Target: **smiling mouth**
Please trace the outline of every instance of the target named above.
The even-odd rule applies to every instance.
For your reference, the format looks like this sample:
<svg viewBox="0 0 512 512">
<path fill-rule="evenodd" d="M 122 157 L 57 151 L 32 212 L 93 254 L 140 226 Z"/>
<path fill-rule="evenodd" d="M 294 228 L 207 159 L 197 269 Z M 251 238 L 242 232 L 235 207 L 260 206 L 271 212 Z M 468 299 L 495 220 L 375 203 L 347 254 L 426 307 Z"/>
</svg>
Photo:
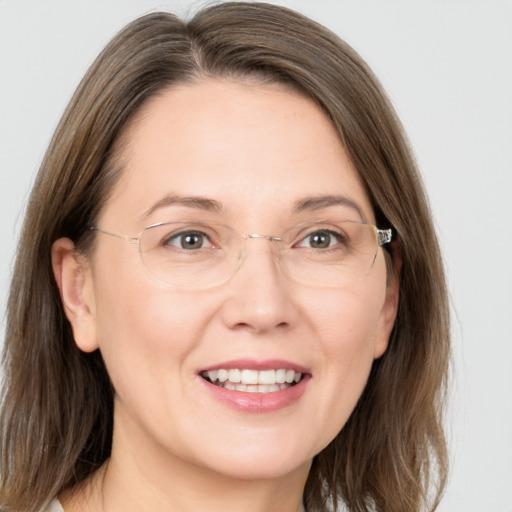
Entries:
<svg viewBox="0 0 512 512">
<path fill-rule="evenodd" d="M 253 393 L 269 393 L 283 390 L 294 386 L 302 380 L 304 374 L 288 369 L 255 370 L 245 369 L 218 369 L 200 372 L 201 377 L 207 381 L 217 386 L 230 390 Z"/>
</svg>

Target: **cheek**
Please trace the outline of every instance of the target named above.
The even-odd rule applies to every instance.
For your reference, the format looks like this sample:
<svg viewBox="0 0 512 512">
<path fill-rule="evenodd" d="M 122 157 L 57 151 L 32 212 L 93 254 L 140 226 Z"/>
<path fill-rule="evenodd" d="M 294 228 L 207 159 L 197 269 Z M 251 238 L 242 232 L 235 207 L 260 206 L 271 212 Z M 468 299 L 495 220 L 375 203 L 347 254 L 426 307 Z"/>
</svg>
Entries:
<svg viewBox="0 0 512 512">
<path fill-rule="evenodd" d="M 357 283 L 353 286 L 340 291 L 332 291 L 325 293 L 321 299 L 308 306 L 309 316 L 313 324 L 313 329 L 319 333 L 324 349 L 336 359 L 341 358 L 344 352 L 348 352 L 356 356 L 360 353 L 363 357 L 368 351 L 373 355 L 373 347 L 379 333 L 381 313 L 385 302 L 386 292 L 385 280 L 381 279 L 373 286 L 373 281 Z"/>
<path fill-rule="evenodd" d="M 385 298 L 385 280 L 378 286 L 372 286 L 373 283 L 365 282 L 336 293 L 325 294 L 322 300 L 317 300 L 316 305 L 310 304 L 310 319 L 313 331 L 317 333 L 317 356 L 320 363 L 316 378 L 318 385 L 316 389 L 318 403 L 322 410 L 318 410 L 316 416 L 323 418 L 323 432 L 321 442 L 317 449 L 321 449 L 336 436 L 346 423 L 357 403 L 367 382 L 374 358 L 374 347 L 379 336 L 380 324 L 380 314 Z"/>
<path fill-rule="evenodd" d="M 324 307 L 322 312 L 317 315 L 317 325 L 316 329 L 320 334 L 320 342 L 326 375 L 330 389 L 344 390 L 344 395 L 351 402 L 357 399 L 365 384 L 373 361 L 374 348 L 378 333 L 379 321 L 378 308 L 370 306 L 367 301 L 361 301 L 356 297 L 346 295 L 338 303 L 338 308 L 333 304 L 329 307 Z M 338 396 L 334 391 L 332 397 L 336 400 Z"/>
<path fill-rule="evenodd" d="M 182 364 L 186 357 L 198 345 L 207 313 L 197 305 L 199 301 L 189 294 L 170 293 L 168 286 L 153 281 L 146 275 L 130 270 L 120 262 L 116 267 L 111 266 L 98 276 L 96 294 L 96 324 L 99 346 L 115 388 L 120 393 L 136 380 L 141 391 L 146 390 L 161 376 L 167 379 L 178 379 L 180 372 L 186 371 Z"/>
</svg>

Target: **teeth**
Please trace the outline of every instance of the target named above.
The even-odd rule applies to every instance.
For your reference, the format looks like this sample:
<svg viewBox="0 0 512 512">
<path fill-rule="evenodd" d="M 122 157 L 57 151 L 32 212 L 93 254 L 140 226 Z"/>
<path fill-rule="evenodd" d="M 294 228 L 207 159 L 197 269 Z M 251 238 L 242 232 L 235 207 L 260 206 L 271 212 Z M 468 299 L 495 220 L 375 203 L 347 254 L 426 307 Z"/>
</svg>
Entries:
<svg viewBox="0 0 512 512">
<path fill-rule="evenodd" d="M 253 370 L 242 370 L 241 373 L 241 382 L 244 384 L 258 384 L 258 373 L 260 372 Z"/>
<path fill-rule="evenodd" d="M 202 376 L 206 378 L 216 385 L 231 390 L 253 393 L 266 393 L 273 392 L 285 389 L 299 382 L 302 378 L 302 374 L 291 370 L 281 369 L 261 370 L 261 371 L 245 369 L 219 369 L 202 372 Z"/>
<path fill-rule="evenodd" d="M 275 382 L 275 370 L 268 370 L 264 371 L 260 371 L 258 377 L 258 383 L 261 384 L 274 384 Z"/>
<path fill-rule="evenodd" d="M 228 373 L 228 380 L 233 383 L 237 383 L 241 382 L 241 371 L 237 369 L 230 369 Z"/>
<path fill-rule="evenodd" d="M 278 369 L 280 370 L 276 370 L 276 375 L 275 382 L 280 384 L 285 383 L 286 379 L 286 370 L 282 369 Z"/>
</svg>

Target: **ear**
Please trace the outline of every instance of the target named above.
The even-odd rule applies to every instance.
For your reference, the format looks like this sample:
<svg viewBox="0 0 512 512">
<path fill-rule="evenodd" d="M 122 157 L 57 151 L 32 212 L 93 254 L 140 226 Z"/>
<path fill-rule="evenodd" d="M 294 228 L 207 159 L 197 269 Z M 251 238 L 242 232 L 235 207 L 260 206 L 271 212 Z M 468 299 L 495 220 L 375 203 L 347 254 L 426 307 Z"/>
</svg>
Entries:
<svg viewBox="0 0 512 512">
<path fill-rule="evenodd" d="M 85 257 L 77 252 L 73 242 L 67 238 L 61 238 L 54 242 L 52 249 L 52 264 L 54 275 L 59 291 L 65 314 L 71 324 L 76 345 L 84 352 L 92 352 L 98 348 L 96 329 L 94 299 L 91 272 Z"/>
<path fill-rule="evenodd" d="M 376 359 L 382 356 L 388 347 L 390 336 L 395 323 L 398 309 L 400 274 L 402 265 L 401 244 L 400 240 L 396 240 L 391 244 L 392 262 L 389 266 L 389 274 L 387 280 L 387 288 L 385 301 L 380 313 L 378 329 L 374 350 L 374 358 Z"/>
</svg>

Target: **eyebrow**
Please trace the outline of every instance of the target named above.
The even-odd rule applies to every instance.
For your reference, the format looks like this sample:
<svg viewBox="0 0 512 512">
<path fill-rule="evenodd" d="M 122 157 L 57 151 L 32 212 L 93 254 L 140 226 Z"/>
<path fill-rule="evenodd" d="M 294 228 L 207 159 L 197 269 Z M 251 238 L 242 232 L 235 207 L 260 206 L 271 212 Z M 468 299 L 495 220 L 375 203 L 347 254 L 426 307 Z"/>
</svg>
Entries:
<svg viewBox="0 0 512 512">
<path fill-rule="evenodd" d="M 169 206 L 183 206 L 208 211 L 219 212 L 225 209 L 221 203 L 213 199 L 200 196 L 182 196 L 175 194 L 169 194 L 159 200 L 147 210 L 143 213 L 142 218 L 145 218 L 149 216 L 157 210 Z"/>
<path fill-rule="evenodd" d="M 149 216 L 157 210 L 169 206 L 184 206 L 205 211 L 216 212 L 226 211 L 224 205 L 218 201 L 213 199 L 201 196 L 183 196 L 176 194 L 168 194 L 159 200 L 147 210 L 143 213 L 142 217 L 145 218 Z M 322 196 L 315 196 L 307 197 L 296 202 L 293 209 L 295 213 L 317 210 L 339 205 L 347 206 L 355 211 L 360 217 L 363 222 L 367 221 L 365 214 L 359 205 L 352 200 L 344 196 L 332 195 L 326 195 Z"/>
<path fill-rule="evenodd" d="M 344 196 L 332 195 L 327 195 L 323 196 L 314 196 L 305 198 L 295 203 L 294 210 L 296 212 L 301 212 L 311 210 L 317 210 L 339 205 L 346 206 L 354 210 L 360 217 L 363 222 L 367 222 L 366 216 L 360 206 L 352 200 Z"/>
</svg>

